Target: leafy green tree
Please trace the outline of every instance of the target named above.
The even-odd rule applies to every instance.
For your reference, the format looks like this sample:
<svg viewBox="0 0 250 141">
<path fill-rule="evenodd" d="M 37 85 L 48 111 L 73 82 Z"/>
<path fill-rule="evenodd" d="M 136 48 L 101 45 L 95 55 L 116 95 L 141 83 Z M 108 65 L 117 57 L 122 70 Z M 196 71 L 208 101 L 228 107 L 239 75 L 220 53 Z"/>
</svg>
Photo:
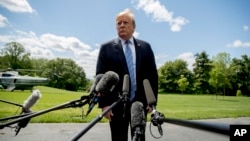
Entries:
<svg viewBox="0 0 250 141">
<path fill-rule="evenodd" d="M 162 67 L 160 67 L 158 71 L 159 81 L 159 88 L 162 89 L 167 92 L 177 92 L 178 88 L 178 83 L 177 83 L 181 76 L 182 75 L 184 75 L 187 79 L 191 78 L 192 74 L 191 73 L 187 68 L 187 62 L 183 60 L 178 59 L 174 61 L 169 61 L 165 63 Z"/>
<path fill-rule="evenodd" d="M 189 83 L 187 79 L 187 78 L 184 77 L 184 75 L 181 75 L 181 77 L 177 82 L 179 87 L 179 91 L 180 89 L 183 95 L 183 91 L 185 91 L 188 87 Z"/>
<path fill-rule="evenodd" d="M 204 51 L 199 54 L 198 52 L 195 56 L 195 62 L 193 66 L 194 66 L 193 70 L 195 82 L 194 84 L 194 88 L 196 93 L 200 93 L 204 94 L 206 93 L 210 93 L 210 87 L 209 82 L 210 74 L 209 74 L 212 68 L 211 64 L 211 60 L 208 57 L 208 56 L 205 51 Z"/>
<path fill-rule="evenodd" d="M 222 52 L 224 53 L 220 53 L 216 55 L 218 56 L 213 57 L 213 64 L 212 62 L 213 67 L 210 73 L 210 81 L 209 79 L 210 84 L 216 88 L 216 92 L 217 91 L 220 89 L 222 90 L 224 95 L 226 94 L 226 89 L 231 87 L 231 84 L 229 80 L 231 74 L 231 70 L 229 66 L 230 66 L 231 61 L 230 56 L 228 53 Z"/>
<path fill-rule="evenodd" d="M 250 96 L 250 59 L 247 55 L 243 55 L 241 56 L 242 58 L 240 59 L 234 58 L 231 63 L 230 67 L 232 71 L 232 76 L 231 74 L 230 82 L 231 82 L 233 87 L 231 96 L 232 95 L 236 95 L 234 94 L 239 90 L 241 91 L 243 95 L 247 95 Z"/>
<path fill-rule="evenodd" d="M 2 56 L 3 54 L 3 59 L 5 60 L 2 65 L 4 66 L 8 66 L 8 68 L 17 69 L 31 68 L 32 66 L 32 64 L 30 58 L 29 59 L 30 54 L 25 52 L 23 45 L 17 42 L 9 42 L 11 43 L 6 43 L 3 49 L 1 51 Z"/>
<path fill-rule="evenodd" d="M 43 69 L 44 70 L 42 75 L 45 76 L 47 76 L 50 80 L 50 86 L 63 89 L 74 91 L 76 91 L 80 89 L 85 89 L 85 88 L 87 84 L 86 75 L 82 67 L 78 66 L 72 59 L 68 59 L 56 58 L 58 59 L 51 60 L 47 62 Z"/>
</svg>

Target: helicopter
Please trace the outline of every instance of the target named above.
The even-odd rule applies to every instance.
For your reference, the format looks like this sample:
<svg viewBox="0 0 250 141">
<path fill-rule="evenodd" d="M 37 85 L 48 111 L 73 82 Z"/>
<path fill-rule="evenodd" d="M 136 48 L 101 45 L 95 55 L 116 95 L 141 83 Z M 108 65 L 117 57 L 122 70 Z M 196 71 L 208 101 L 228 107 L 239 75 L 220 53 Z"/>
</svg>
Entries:
<svg viewBox="0 0 250 141">
<path fill-rule="evenodd" d="M 49 79 L 48 78 L 40 77 L 36 77 L 25 75 L 19 75 L 19 72 L 9 68 L 7 70 L 0 72 L 0 84 L 6 91 L 23 90 L 28 90 L 26 89 L 32 90 L 33 88 L 33 86 L 42 85 L 47 85 L 49 81 Z"/>
</svg>

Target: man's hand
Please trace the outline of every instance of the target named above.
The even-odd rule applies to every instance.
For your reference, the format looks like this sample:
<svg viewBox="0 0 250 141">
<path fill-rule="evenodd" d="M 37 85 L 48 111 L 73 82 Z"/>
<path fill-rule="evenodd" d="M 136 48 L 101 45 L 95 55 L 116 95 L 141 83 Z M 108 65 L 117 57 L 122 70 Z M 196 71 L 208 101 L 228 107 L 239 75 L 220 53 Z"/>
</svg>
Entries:
<svg viewBox="0 0 250 141">
<path fill-rule="evenodd" d="M 110 121 L 111 121 L 111 116 L 113 116 L 112 110 L 110 110 L 103 116 Z M 110 107 L 108 106 L 106 106 L 102 108 L 102 112 L 106 110 L 106 109 Z"/>
</svg>

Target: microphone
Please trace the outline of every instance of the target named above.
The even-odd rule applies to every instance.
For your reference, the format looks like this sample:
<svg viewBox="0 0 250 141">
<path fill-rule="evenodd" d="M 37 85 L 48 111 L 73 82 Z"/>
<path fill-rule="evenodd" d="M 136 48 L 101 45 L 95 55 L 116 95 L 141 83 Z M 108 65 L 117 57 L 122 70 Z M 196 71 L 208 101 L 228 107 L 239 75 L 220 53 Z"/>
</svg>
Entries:
<svg viewBox="0 0 250 141">
<path fill-rule="evenodd" d="M 90 94 L 97 92 L 95 90 L 96 86 L 100 80 L 103 76 L 103 74 L 98 74 L 96 77 L 94 82 L 90 90 Z"/>
<path fill-rule="evenodd" d="M 124 75 L 123 84 L 122 90 L 123 94 L 122 94 L 124 97 L 125 101 L 128 101 L 130 99 L 128 98 L 129 92 L 129 75 L 125 74 L 127 75 Z"/>
<path fill-rule="evenodd" d="M 99 99 L 98 98 L 98 94 L 95 89 L 96 87 L 96 86 L 100 80 L 103 76 L 103 74 L 98 74 L 95 79 L 95 81 L 92 86 L 90 90 L 89 98 L 90 98 L 89 102 L 89 106 L 88 110 L 86 114 L 86 116 L 91 112 L 93 108 L 97 103 Z"/>
<path fill-rule="evenodd" d="M 133 133 L 134 131 L 133 141 L 137 141 L 140 135 L 143 135 L 145 130 L 146 124 L 145 115 L 143 105 L 141 102 L 137 101 L 133 103 L 131 107 L 131 128 Z"/>
<path fill-rule="evenodd" d="M 41 94 L 39 90 L 33 90 L 32 94 L 28 97 L 26 101 L 24 102 L 21 115 L 24 114 L 30 114 L 32 111 L 31 112 L 30 108 L 35 105 L 38 100 L 41 96 Z M 18 123 L 15 132 L 16 130 L 16 134 L 15 134 L 16 136 L 19 132 L 21 128 L 25 128 L 29 122 L 30 120 L 30 118 L 26 118 L 28 119 L 25 119 L 21 121 Z"/>
<path fill-rule="evenodd" d="M 144 89 L 145 91 L 147 102 L 149 106 L 156 105 L 156 99 L 154 94 L 152 88 L 148 79 L 144 79 L 143 82 Z"/>
<path fill-rule="evenodd" d="M 100 93 L 104 95 L 106 95 L 113 91 L 113 90 L 118 82 L 119 82 L 119 78 L 118 74 L 112 71 L 107 71 L 109 72 L 106 72 L 100 80 L 98 84 L 96 86 L 95 90 Z"/>
<path fill-rule="evenodd" d="M 122 93 L 124 105 L 124 109 L 123 107 L 124 111 L 123 117 L 125 117 L 126 112 L 127 102 L 130 100 L 128 96 L 129 94 L 129 75 L 125 74 L 127 75 L 124 75 L 123 83 L 122 92 L 124 93 Z"/>
<path fill-rule="evenodd" d="M 152 88 L 148 79 L 144 79 L 143 82 L 143 84 L 145 92 L 148 105 L 152 107 L 153 111 L 152 110 L 151 121 L 153 124 L 153 125 L 158 127 L 158 130 L 161 135 L 163 135 L 163 130 L 162 132 L 161 124 L 163 124 L 165 117 L 163 114 L 157 111 L 155 106 L 156 104 L 156 99 L 154 94 Z"/>
</svg>

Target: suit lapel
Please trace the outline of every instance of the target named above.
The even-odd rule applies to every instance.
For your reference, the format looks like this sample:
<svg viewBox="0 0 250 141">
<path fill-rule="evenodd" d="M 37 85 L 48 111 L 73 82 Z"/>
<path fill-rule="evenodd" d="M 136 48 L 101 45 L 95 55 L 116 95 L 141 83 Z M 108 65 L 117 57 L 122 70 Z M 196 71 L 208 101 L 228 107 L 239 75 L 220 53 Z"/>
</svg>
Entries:
<svg viewBox="0 0 250 141">
<path fill-rule="evenodd" d="M 137 42 L 139 41 L 134 38 L 134 42 L 136 57 L 136 74 L 137 76 L 141 63 L 140 64 L 141 60 L 141 51 L 139 51 L 141 48 L 141 46 L 139 42 Z"/>
<path fill-rule="evenodd" d="M 123 67 L 124 65 L 124 69 L 127 74 L 128 72 L 128 68 L 127 67 L 126 60 L 123 50 L 121 42 L 119 39 L 120 38 L 118 38 L 114 40 L 113 45 L 117 56 L 122 64 Z"/>
</svg>

